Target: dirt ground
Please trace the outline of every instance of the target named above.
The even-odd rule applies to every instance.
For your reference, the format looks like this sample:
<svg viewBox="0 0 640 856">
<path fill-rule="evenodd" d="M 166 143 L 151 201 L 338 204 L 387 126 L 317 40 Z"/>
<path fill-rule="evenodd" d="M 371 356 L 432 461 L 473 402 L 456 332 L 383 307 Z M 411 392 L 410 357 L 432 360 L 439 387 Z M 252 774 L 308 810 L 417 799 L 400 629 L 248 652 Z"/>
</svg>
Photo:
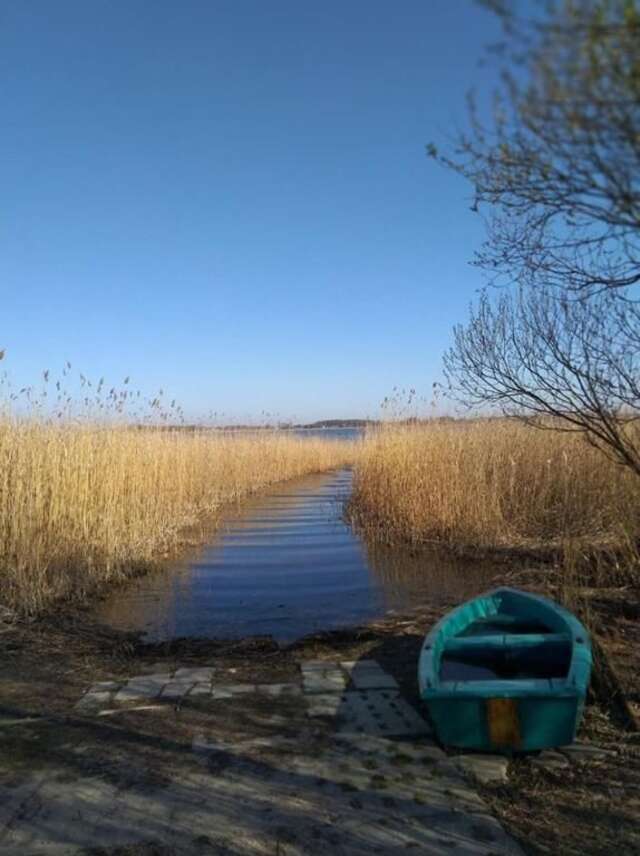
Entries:
<svg viewBox="0 0 640 856">
<path fill-rule="evenodd" d="M 271 765 L 271 752 L 287 752 L 287 740 L 296 740 L 312 756 L 327 749 L 331 738 L 324 724 L 302 721 L 296 699 L 266 699 L 248 706 L 239 698 L 214 709 L 199 708 L 197 703 L 168 707 L 152 716 L 145 710 L 114 710 L 111 714 L 92 718 L 80 715 L 74 708 L 87 686 L 159 669 L 210 665 L 236 682 L 287 682 L 295 679 L 301 659 L 354 660 L 364 657 L 374 659 L 397 680 L 404 698 L 419 708 L 415 671 L 419 648 L 425 633 L 447 607 L 420 608 L 354 629 L 312 636 L 284 648 L 267 638 L 254 638 L 233 642 L 178 640 L 170 644 L 144 645 L 138 638 L 96 626 L 83 609 L 68 609 L 36 621 L 13 621 L 8 615 L 0 628 L 0 786 L 19 788 L 24 779 L 55 763 L 68 777 L 93 776 L 112 785 L 126 784 L 129 795 L 144 787 L 145 794 L 168 787 L 175 758 L 192 750 L 194 735 L 206 731 L 222 747 L 260 745 L 260 739 L 278 734 L 279 748 L 270 745 L 251 756 L 253 764 Z M 510 760 L 508 784 L 481 788 L 481 796 L 489 802 L 496 817 L 526 853 L 593 854 L 640 852 L 640 733 L 622 716 L 620 704 L 603 689 L 591 698 L 579 738 L 606 751 L 583 756 L 576 764 L 556 768 L 533 763 L 531 757 Z M 640 590 L 597 590 L 591 598 L 600 643 L 607 653 L 632 711 L 640 711 Z M 153 843 L 103 849 L 97 841 L 93 855 L 180 853 Z M 536 589 L 552 587 L 537 572 L 509 582 Z M 316 832 L 327 848 L 339 846 L 329 820 Z M 201 836 L 189 852 L 227 852 Z M 230 762 L 227 751 L 210 753 L 206 764 L 222 768 Z M 288 831 L 283 827 L 276 852 L 285 856 Z"/>
<path fill-rule="evenodd" d="M 580 593 L 598 644 L 606 657 L 604 678 L 596 671 L 592 683 L 589 702 L 579 736 L 581 740 L 607 750 L 606 754 L 586 758 L 569 768 L 535 767 L 526 759 L 513 761 L 507 786 L 495 793 L 491 804 L 505 826 L 525 842 L 530 852 L 547 854 L 640 853 L 640 588 L 583 588 Z M 558 596 L 558 590 L 547 569 L 517 574 L 509 583 L 538 590 L 551 596 Z"/>
</svg>

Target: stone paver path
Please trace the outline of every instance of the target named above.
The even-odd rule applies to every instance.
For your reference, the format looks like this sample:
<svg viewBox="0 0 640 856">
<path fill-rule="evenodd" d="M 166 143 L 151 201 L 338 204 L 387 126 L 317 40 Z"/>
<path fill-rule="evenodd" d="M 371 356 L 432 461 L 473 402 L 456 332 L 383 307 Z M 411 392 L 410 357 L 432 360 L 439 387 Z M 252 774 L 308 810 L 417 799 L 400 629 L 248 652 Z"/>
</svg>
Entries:
<svg viewBox="0 0 640 856">
<path fill-rule="evenodd" d="M 523 852 L 499 824 L 456 763 L 429 737 L 429 724 L 402 697 L 395 680 L 373 661 L 354 662 L 310 661 L 301 665 L 300 682 L 279 684 L 231 684 L 219 680 L 215 667 L 154 673 L 91 686 L 76 708 L 97 723 L 108 708 L 148 705 L 150 718 L 159 707 L 188 705 L 189 698 L 197 699 L 200 725 L 187 747 L 157 738 L 165 760 L 151 777 L 132 744 L 107 765 L 95 757 L 96 745 L 69 745 L 67 769 L 47 768 L 15 788 L 0 787 L 0 851 L 6 856 L 73 854 L 95 847 L 101 856 L 119 847 L 163 846 L 157 853 L 263 854 L 269 856 L 404 854 L 408 852 L 465 856 L 519 856 Z M 264 711 L 267 699 L 273 699 L 267 720 L 273 726 L 255 737 L 225 741 L 213 722 L 214 712 L 239 704 L 245 713 Z M 278 713 L 289 703 L 288 714 Z"/>
<path fill-rule="evenodd" d="M 339 734 L 366 734 L 380 736 L 415 736 L 431 734 L 431 730 L 426 721 L 402 698 L 396 680 L 372 660 L 363 660 L 356 662 L 342 662 L 312 661 L 302 664 L 303 686 L 310 716 L 327 716 L 336 718 L 336 729 Z"/>
<path fill-rule="evenodd" d="M 132 677 L 123 682 L 98 682 L 90 687 L 75 706 L 78 712 L 87 714 L 103 712 L 107 708 L 117 705 L 137 704 L 150 701 L 166 702 L 173 704 L 182 702 L 189 698 L 221 700 L 249 693 L 262 693 L 272 696 L 301 694 L 301 687 L 296 683 L 248 684 L 232 684 L 215 682 L 216 671 L 215 667 L 183 667 L 174 671 L 145 674 Z"/>
</svg>

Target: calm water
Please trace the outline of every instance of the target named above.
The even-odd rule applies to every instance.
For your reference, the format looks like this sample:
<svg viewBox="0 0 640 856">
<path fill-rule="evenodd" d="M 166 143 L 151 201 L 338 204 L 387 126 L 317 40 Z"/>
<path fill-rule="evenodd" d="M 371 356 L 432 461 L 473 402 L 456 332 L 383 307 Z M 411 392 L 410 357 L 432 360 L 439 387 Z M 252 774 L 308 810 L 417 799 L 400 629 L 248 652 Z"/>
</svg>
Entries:
<svg viewBox="0 0 640 856">
<path fill-rule="evenodd" d="M 365 433 L 365 429 L 358 427 L 346 427 L 344 428 L 310 428 L 290 429 L 297 435 L 303 437 L 315 437 L 322 439 L 349 440 L 350 441 L 362 439 Z"/>
<path fill-rule="evenodd" d="M 464 565 L 424 555 L 417 557 L 399 548 L 367 547 L 342 520 L 342 505 L 350 493 L 351 477 L 349 470 L 312 476 L 274 488 L 270 493 L 247 501 L 239 510 L 229 512 L 215 540 L 186 564 L 141 578 L 117 591 L 100 605 L 97 618 L 120 629 L 143 630 L 151 642 L 182 636 L 231 638 L 257 634 L 272 635 L 278 640 L 291 640 L 312 632 L 356 624 L 389 611 L 440 600 L 463 599 L 483 589 L 495 568 Z"/>
</svg>

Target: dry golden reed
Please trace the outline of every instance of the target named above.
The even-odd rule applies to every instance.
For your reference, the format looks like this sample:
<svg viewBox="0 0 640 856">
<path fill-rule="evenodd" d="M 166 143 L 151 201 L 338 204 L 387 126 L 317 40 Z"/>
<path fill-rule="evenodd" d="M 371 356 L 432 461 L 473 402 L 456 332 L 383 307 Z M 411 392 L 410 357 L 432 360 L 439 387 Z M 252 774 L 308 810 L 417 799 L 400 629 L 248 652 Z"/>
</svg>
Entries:
<svg viewBox="0 0 640 856">
<path fill-rule="evenodd" d="M 248 435 L 226 435 L 211 431 L 166 431 L 94 424 L 51 423 L 35 419 L 20 421 L 7 416 L 0 419 L 0 602 L 18 610 L 37 612 L 60 598 L 82 595 L 100 586 L 150 568 L 181 545 L 187 527 L 202 519 L 213 520 L 221 507 L 275 482 L 352 463 L 355 450 L 354 444 L 294 437 L 269 430 Z"/>
<path fill-rule="evenodd" d="M 610 461 L 578 435 L 538 429 L 512 421 L 491 419 L 472 421 L 436 421 L 410 426 L 391 425 L 368 435 L 357 465 L 351 510 L 355 520 L 386 540 L 400 539 L 415 542 L 437 542 L 462 548 L 533 548 L 561 546 L 568 538 L 586 546 L 617 547 L 637 537 L 640 526 L 640 481 L 628 471 Z"/>
</svg>

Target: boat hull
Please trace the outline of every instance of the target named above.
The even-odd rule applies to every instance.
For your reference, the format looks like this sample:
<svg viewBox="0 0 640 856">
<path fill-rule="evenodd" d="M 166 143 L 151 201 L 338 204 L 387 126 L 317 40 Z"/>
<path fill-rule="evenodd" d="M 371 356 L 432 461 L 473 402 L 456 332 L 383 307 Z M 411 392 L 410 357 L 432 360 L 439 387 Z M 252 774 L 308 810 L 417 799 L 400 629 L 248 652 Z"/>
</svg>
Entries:
<svg viewBox="0 0 640 856">
<path fill-rule="evenodd" d="M 557 746 L 568 745 L 574 741 L 578 725 L 581 719 L 584 701 L 581 697 L 569 697 L 563 698 L 532 697 L 511 700 L 515 709 L 516 728 L 509 731 L 509 738 L 503 742 L 495 739 L 495 729 L 491 721 L 491 709 L 485 697 L 443 698 L 426 700 L 428 710 L 440 742 L 447 746 L 485 751 L 496 751 L 503 750 L 529 752 Z"/>
</svg>

